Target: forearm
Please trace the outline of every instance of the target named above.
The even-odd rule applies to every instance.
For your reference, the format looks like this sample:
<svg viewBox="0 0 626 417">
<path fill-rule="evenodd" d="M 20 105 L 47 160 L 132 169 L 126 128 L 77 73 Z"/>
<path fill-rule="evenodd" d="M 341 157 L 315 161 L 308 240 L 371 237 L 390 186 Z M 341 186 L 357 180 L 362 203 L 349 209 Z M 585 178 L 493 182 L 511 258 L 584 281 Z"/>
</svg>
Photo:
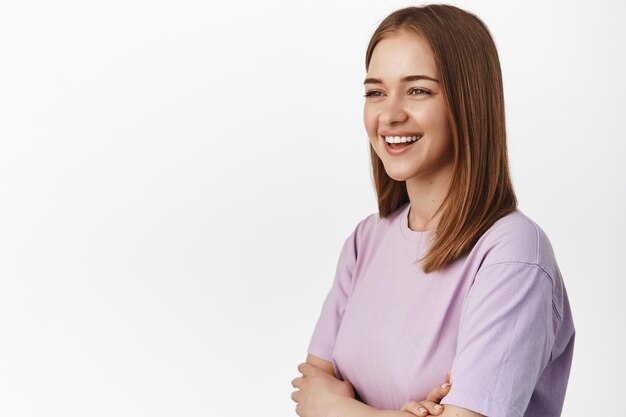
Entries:
<svg viewBox="0 0 626 417">
<path fill-rule="evenodd" d="M 330 411 L 327 417 L 416 417 L 416 415 L 407 411 L 393 410 L 380 410 L 358 401 L 356 399 L 347 397 L 341 397 Z M 438 417 L 485 417 L 485 416 L 467 409 L 447 404 L 442 414 L 439 414 Z"/>
<path fill-rule="evenodd" d="M 331 410 L 328 417 L 415 417 L 415 415 L 407 411 L 391 410 L 380 410 L 358 401 L 356 399 L 347 397 L 342 397 Z"/>
</svg>

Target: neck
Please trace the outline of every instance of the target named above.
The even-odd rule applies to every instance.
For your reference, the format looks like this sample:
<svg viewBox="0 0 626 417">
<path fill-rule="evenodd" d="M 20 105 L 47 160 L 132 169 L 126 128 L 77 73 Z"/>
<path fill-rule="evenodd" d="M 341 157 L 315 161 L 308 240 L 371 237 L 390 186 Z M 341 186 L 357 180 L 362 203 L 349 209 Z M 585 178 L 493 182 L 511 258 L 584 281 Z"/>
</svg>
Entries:
<svg viewBox="0 0 626 417">
<path fill-rule="evenodd" d="M 452 167 L 450 166 L 445 170 L 440 172 L 435 176 L 415 178 L 410 178 L 406 180 L 406 185 L 411 207 L 408 217 L 408 225 L 411 230 L 418 231 L 426 231 L 435 229 L 442 213 L 439 213 L 433 217 L 433 215 L 441 205 L 449 189 L 450 183 L 452 176 Z"/>
</svg>

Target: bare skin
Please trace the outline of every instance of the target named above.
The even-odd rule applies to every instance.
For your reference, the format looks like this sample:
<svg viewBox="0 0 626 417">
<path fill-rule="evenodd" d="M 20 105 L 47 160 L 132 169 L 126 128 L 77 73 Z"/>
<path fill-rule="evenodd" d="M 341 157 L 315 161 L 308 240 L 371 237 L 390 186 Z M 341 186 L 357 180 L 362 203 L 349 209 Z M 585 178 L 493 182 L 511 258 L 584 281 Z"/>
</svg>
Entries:
<svg viewBox="0 0 626 417">
<path fill-rule="evenodd" d="M 446 374 L 445 382 L 440 386 L 435 386 L 429 393 L 426 399 L 420 401 L 410 400 L 401 408 L 401 411 L 407 411 L 419 417 L 438 416 L 444 412 L 445 407 L 439 404 L 439 402 L 449 391 L 451 386 L 450 381 L 450 373 Z M 306 363 L 311 365 L 335 378 L 335 373 L 332 363 L 312 355 L 308 353 Z"/>
</svg>

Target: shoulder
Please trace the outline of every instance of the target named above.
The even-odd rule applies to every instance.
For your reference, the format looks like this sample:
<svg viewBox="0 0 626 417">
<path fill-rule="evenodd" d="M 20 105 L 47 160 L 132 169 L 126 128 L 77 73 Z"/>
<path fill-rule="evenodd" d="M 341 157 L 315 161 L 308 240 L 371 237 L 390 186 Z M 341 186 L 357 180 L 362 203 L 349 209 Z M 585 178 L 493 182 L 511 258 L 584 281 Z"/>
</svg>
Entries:
<svg viewBox="0 0 626 417">
<path fill-rule="evenodd" d="M 483 272 L 483 277 L 491 277 L 495 274 L 501 274 L 505 271 L 514 271 L 518 278 L 529 277 L 543 277 L 551 289 L 554 309 L 556 313 L 556 320 L 560 320 L 569 310 L 565 287 L 558 263 L 549 238 L 540 225 L 518 209 L 497 220 L 481 237 L 471 251 L 471 255 L 478 266 L 476 274 Z M 536 285 L 541 282 L 535 281 Z"/>
<path fill-rule="evenodd" d="M 386 217 L 381 217 L 378 211 L 370 213 L 357 222 L 349 236 L 345 240 L 344 245 L 354 246 L 355 254 L 367 256 L 368 253 L 372 253 L 376 251 L 378 246 L 382 244 L 385 240 L 389 239 L 395 227 L 399 232 L 399 217 L 402 212 L 406 208 L 406 204 L 399 207 L 392 213 Z"/>
<path fill-rule="evenodd" d="M 375 212 L 368 215 L 357 223 L 352 233 L 354 236 L 358 244 L 366 244 L 373 240 L 379 241 L 382 236 L 387 234 L 393 227 L 399 227 L 399 217 L 407 207 L 409 203 L 406 203 L 401 205 L 392 213 L 385 217 L 381 217 L 379 212 Z"/>
<path fill-rule="evenodd" d="M 516 210 L 497 220 L 480 238 L 470 253 L 471 260 L 475 268 L 474 283 L 479 273 L 484 278 L 496 278 L 493 282 L 501 282 L 515 276 L 515 286 L 540 285 L 551 291 L 552 305 L 555 314 L 553 318 L 553 325 L 555 329 L 559 328 L 562 321 L 568 323 L 563 327 L 561 339 L 554 352 L 560 352 L 565 348 L 564 343 L 568 343 L 570 335 L 574 332 L 570 307 L 564 281 L 550 240 L 540 225 L 517 208 Z M 529 281 L 519 281 L 525 279 Z"/>
<path fill-rule="evenodd" d="M 500 263 L 521 263 L 538 266 L 549 276 L 553 278 L 559 273 L 552 245 L 545 231 L 533 220 L 517 208 L 516 210 L 497 220 L 480 238 L 472 251 L 481 257 L 481 269 Z"/>
</svg>

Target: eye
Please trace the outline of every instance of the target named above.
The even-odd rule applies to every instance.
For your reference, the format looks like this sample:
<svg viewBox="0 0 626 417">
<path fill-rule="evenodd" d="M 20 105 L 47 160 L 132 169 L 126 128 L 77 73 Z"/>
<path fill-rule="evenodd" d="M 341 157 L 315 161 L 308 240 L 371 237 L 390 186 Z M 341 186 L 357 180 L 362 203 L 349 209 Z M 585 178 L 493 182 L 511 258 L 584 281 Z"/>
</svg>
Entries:
<svg viewBox="0 0 626 417">
<path fill-rule="evenodd" d="M 416 96 L 423 95 L 427 95 L 432 94 L 428 91 L 420 88 L 411 88 L 410 90 L 409 88 L 409 93 L 418 92 L 415 94 L 409 94 L 412 95 Z M 364 94 L 364 97 L 380 97 L 381 92 L 377 90 L 370 90 Z"/>
<path fill-rule="evenodd" d="M 414 94 L 416 95 L 420 95 L 429 94 L 431 93 L 427 91 L 420 88 L 412 88 L 408 91 L 410 92 L 417 91 L 422 92 L 422 94 Z"/>
<path fill-rule="evenodd" d="M 378 95 L 374 95 L 374 93 L 380 93 L 380 91 L 375 90 L 371 90 L 365 93 L 367 94 L 364 94 L 364 97 L 378 97 Z"/>
</svg>

